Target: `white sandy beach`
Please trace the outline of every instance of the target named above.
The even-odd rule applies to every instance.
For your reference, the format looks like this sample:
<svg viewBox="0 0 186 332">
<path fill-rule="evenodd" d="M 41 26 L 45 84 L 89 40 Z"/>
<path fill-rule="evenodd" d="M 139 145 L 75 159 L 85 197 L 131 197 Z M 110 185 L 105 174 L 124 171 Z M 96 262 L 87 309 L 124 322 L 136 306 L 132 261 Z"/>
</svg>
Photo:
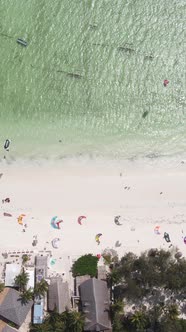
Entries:
<svg viewBox="0 0 186 332">
<path fill-rule="evenodd" d="M 3 175 L 0 180 L 0 200 L 10 197 L 10 203 L 1 204 L 0 224 L 1 234 L 0 250 L 15 249 L 19 250 L 26 249 L 50 249 L 58 262 L 56 269 L 61 263 L 58 257 L 69 257 L 73 259 L 80 255 L 88 253 L 99 254 L 106 248 L 115 248 L 116 241 L 121 242 L 121 247 L 116 248 L 120 257 L 130 250 L 137 253 L 150 248 L 161 248 L 168 249 L 170 244 L 163 239 L 164 232 L 169 233 L 172 245 L 178 247 L 186 257 L 186 246 L 183 239 L 186 234 L 186 164 L 179 162 L 169 167 L 158 165 L 153 163 L 149 166 L 135 162 L 120 165 L 99 163 L 95 164 L 90 162 L 66 161 L 56 166 L 48 165 L 30 165 L 2 164 L 0 171 Z M 50 224 L 51 219 L 54 215 L 63 219 L 60 230 L 53 229 Z M 22 213 L 26 215 L 23 222 L 28 225 L 23 233 L 23 226 L 19 225 L 17 221 L 18 216 Z M 52 249 L 51 240 L 56 237 L 61 239 L 59 249 Z M 121 215 L 122 226 L 115 225 L 114 220 L 115 215 Z M 38 246 L 33 248 L 32 243 L 34 234 L 38 236 Z M 82 225 L 78 224 L 77 217 L 84 214 L 87 218 L 82 221 Z M 95 240 L 96 233 L 102 233 L 99 246 Z M 160 225 L 160 235 L 154 234 L 154 227 Z M 3 216 L 4 212 L 11 213 L 12 217 Z"/>
</svg>

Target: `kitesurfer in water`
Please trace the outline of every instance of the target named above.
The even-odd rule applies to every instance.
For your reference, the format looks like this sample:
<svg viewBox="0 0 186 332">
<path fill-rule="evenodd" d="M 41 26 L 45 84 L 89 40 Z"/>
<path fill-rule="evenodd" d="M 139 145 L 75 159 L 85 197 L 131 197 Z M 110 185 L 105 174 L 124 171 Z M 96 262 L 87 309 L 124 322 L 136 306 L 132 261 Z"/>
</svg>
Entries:
<svg viewBox="0 0 186 332">
<path fill-rule="evenodd" d="M 4 149 L 7 151 L 9 151 L 9 148 L 11 141 L 8 139 L 7 138 L 4 144 Z"/>
<path fill-rule="evenodd" d="M 169 83 L 170 82 L 166 79 L 165 79 L 163 84 L 164 84 L 165 87 L 167 87 L 167 86 Z"/>
</svg>

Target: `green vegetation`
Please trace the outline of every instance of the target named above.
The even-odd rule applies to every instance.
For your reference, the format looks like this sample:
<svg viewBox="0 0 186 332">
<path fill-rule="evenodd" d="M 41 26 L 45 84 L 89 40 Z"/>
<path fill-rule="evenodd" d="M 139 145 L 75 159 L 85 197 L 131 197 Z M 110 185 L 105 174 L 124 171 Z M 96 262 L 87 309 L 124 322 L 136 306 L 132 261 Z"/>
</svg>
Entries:
<svg viewBox="0 0 186 332">
<path fill-rule="evenodd" d="M 23 265 L 29 261 L 30 259 L 28 255 L 24 254 L 23 256 L 22 254 L 22 261 Z"/>
<path fill-rule="evenodd" d="M 36 284 L 34 291 L 34 295 L 39 296 L 44 296 L 45 294 L 48 290 L 48 283 L 44 280 L 46 279 L 42 279 L 39 283 Z"/>
<path fill-rule="evenodd" d="M 20 297 L 22 304 L 26 304 L 31 300 L 33 299 L 33 295 L 34 295 L 32 290 L 30 287 L 29 289 L 24 291 L 24 292 L 20 294 Z"/>
<path fill-rule="evenodd" d="M 20 295 L 20 299 L 22 302 L 22 304 L 25 304 L 32 300 L 34 296 L 44 296 L 48 290 L 48 283 L 43 279 L 38 283 L 35 285 L 34 292 L 30 287 L 27 291 L 27 284 L 29 280 L 28 272 L 27 274 L 24 269 L 25 268 L 23 268 L 21 273 L 15 278 L 15 283 L 17 287 L 18 287 L 21 294 Z"/>
<path fill-rule="evenodd" d="M 67 310 L 61 314 L 59 314 L 55 311 L 54 311 L 49 314 L 48 314 L 43 323 L 44 324 L 35 325 L 31 325 L 30 328 L 30 332 L 79 332 L 83 332 L 84 322 L 84 316 L 80 313 L 76 311 L 67 311 Z"/>
<path fill-rule="evenodd" d="M 5 286 L 4 283 L 0 282 L 0 293 L 3 291 Z"/>
<path fill-rule="evenodd" d="M 183 308 L 184 301 L 186 294 L 186 260 L 183 258 L 175 258 L 170 251 L 158 250 L 150 250 L 142 254 L 138 257 L 132 253 L 127 253 L 121 260 L 114 264 L 113 268 L 108 276 L 108 281 L 110 285 L 114 285 L 114 303 L 111 307 L 111 315 L 113 326 L 113 332 L 144 332 L 148 331 L 153 332 L 182 332 L 186 331 L 186 320 L 178 318 Z M 127 312 L 127 310 L 122 311 L 122 302 L 135 307 Z"/>
<path fill-rule="evenodd" d="M 82 256 L 74 263 L 72 267 L 72 271 L 73 277 L 85 275 L 89 275 L 92 277 L 96 277 L 97 275 L 97 269 L 98 259 L 97 257 L 92 255 L 93 254 L 89 254 Z"/>
<path fill-rule="evenodd" d="M 24 292 L 26 289 L 27 284 L 29 280 L 28 272 L 27 274 L 24 269 L 25 268 L 23 268 L 21 273 L 15 278 L 15 283 L 18 288 L 19 288 L 20 292 Z"/>
<path fill-rule="evenodd" d="M 102 252 L 102 256 L 104 260 L 105 265 L 113 266 L 111 265 L 114 264 L 118 262 L 118 255 L 116 250 L 108 248 L 107 248 Z"/>
</svg>

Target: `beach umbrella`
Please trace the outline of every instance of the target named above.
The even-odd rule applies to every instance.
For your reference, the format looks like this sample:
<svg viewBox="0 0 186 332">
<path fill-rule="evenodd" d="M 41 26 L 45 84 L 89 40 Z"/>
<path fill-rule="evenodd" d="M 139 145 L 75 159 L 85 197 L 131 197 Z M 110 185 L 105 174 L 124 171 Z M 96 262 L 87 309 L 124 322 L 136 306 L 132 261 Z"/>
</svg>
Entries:
<svg viewBox="0 0 186 332">
<path fill-rule="evenodd" d="M 63 220 L 58 218 L 59 217 L 55 216 L 51 219 L 51 226 L 56 229 L 60 229 L 59 224 L 63 222 Z"/>
<path fill-rule="evenodd" d="M 58 247 L 59 249 L 59 243 L 60 239 L 58 238 L 54 238 L 51 243 L 52 243 L 53 248 L 57 249 Z"/>
<path fill-rule="evenodd" d="M 123 224 L 119 222 L 119 219 L 122 217 L 119 215 L 115 217 L 114 220 L 115 224 L 117 225 L 121 225 Z"/>
<path fill-rule="evenodd" d="M 82 225 L 82 221 L 81 223 L 82 219 L 86 219 L 86 216 L 79 216 L 78 218 L 78 222 L 81 226 Z"/>
<path fill-rule="evenodd" d="M 184 242 L 186 245 L 186 235 L 184 238 Z"/>
<path fill-rule="evenodd" d="M 168 242 L 171 242 L 170 237 L 168 233 L 164 232 L 164 240 L 165 238 L 166 242 L 170 243 Z"/>
<path fill-rule="evenodd" d="M 160 235 L 160 230 L 159 232 L 160 226 L 156 226 L 154 229 L 154 233 L 158 235 Z"/>
<path fill-rule="evenodd" d="M 96 242 L 99 244 L 100 244 L 100 238 L 102 235 L 102 233 L 98 233 L 95 237 Z"/>
<path fill-rule="evenodd" d="M 24 214 L 23 214 L 19 215 L 19 217 L 17 219 L 19 224 L 22 225 L 23 225 L 23 218 L 27 215 Z"/>
</svg>

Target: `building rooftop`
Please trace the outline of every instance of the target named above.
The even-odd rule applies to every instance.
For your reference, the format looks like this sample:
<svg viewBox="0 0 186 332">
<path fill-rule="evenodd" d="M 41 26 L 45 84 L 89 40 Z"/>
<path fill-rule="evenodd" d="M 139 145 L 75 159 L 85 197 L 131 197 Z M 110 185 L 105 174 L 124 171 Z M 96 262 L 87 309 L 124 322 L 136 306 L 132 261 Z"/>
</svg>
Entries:
<svg viewBox="0 0 186 332">
<path fill-rule="evenodd" d="M 110 305 L 109 297 L 109 293 L 106 282 L 95 278 L 91 278 L 80 285 L 80 295 L 81 299 L 82 309 L 85 315 L 85 322 L 84 331 L 107 331 L 111 329 L 111 323 L 109 317 L 109 303 Z"/>
<path fill-rule="evenodd" d="M 21 264 L 13 264 L 15 263 L 8 264 L 7 262 L 6 266 L 5 275 L 5 286 L 12 287 L 16 286 L 15 285 L 15 277 L 20 274 L 21 270 Z"/>
<path fill-rule="evenodd" d="M 21 300 L 20 299 L 20 293 L 14 289 L 6 287 L 0 294 L 0 316 L 2 320 L 4 319 L 14 323 L 15 324 L 20 327 L 24 321 L 28 313 L 32 306 L 33 302 L 34 301 L 30 301 L 26 304 L 22 304 Z"/>
<path fill-rule="evenodd" d="M 44 316 L 43 314 L 44 302 L 42 298 L 41 300 L 34 303 L 33 321 L 34 324 L 41 324 L 43 321 L 43 316 Z"/>
<path fill-rule="evenodd" d="M 48 256 L 36 256 L 36 282 L 40 282 L 41 280 L 42 279 L 47 277 L 47 272 L 48 268 L 47 270 L 48 262 Z"/>
<path fill-rule="evenodd" d="M 48 308 L 51 312 L 52 311 L 56 308 L 58 313 L 61 313 L 65 311 L 67 309 L 65 308 L 70 308 L 70 300 L 68 283 L 61 280 L 63 279 L 59 277 L 55 277 L 50 279 L 50 283 L 48 291 Z"/>
<path fill-rule="evenodd" d="M 31 288 L 32 289 L 34 288 L 35 282 L 35 271 L 34 267 L 28 267 L 30 268 L 25 268 L 25 272 L 28 274 L 29 280 L 27 284 L 27 289 Z"/>
<path fill-rule="evenodd" d="M 14 328 L 2 321 L 1 320 L 0 322 L 0 332 L 18 332 L 18 330 Z M 1 321 L 3 323 L 2 325 L 1 323 Z"/>
<path fill-rule="evenodd" d="M 89 275 L 85 275 L 83 276 L 76 276 L 75 281 L 75 295 L 78 296 L 79 296 L 79 286 L 85 281 L 91 278 L 90 277 Z"/>
</svg>

